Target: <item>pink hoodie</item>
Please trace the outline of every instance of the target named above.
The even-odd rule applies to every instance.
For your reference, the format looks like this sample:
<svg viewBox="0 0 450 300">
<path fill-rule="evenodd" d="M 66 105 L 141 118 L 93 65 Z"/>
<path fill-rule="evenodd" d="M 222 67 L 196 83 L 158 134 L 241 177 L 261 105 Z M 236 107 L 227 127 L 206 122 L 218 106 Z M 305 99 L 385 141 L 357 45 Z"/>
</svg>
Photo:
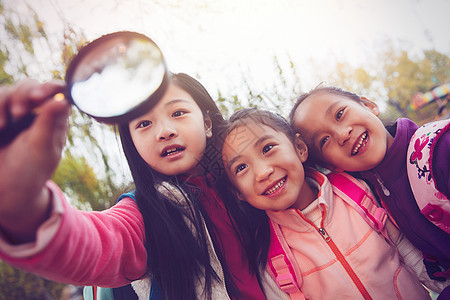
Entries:
<svg viewBox="0 0 450 300">
<path fill-rule="evenodd" d="M 288 245 L 292 251 L 302 275 L 303 282 L 299 282 L 300 288 L 307 299 L 374 299 L 429 299 L 429 294 L 421 285 L 416 275 L 404 263 L 400 257 L 396 247 L 393 243 L 386 241 L 383 235 L 373 230 L 355 208 L 356 204 L 351 205 L 334 193 L 331 184 L 324 175 L 311 169 L 307 175 L 307 179 L 316 184 L 319 190 L 318 204 L 321 209 L 317 208 L 308 216 L 313 220 L 309 219 L 298 210 L 292 209 L 281 211 L 266 211 L 270 218 L 279 225 Z M 318 231 L 320 225 L 331 238 L 327 241 Z"/>
</svg>

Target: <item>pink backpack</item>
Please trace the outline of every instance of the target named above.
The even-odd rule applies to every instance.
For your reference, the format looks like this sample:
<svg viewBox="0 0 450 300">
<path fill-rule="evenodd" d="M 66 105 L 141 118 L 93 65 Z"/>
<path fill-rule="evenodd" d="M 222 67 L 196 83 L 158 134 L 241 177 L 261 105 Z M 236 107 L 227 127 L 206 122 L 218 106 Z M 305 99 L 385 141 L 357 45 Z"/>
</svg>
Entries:
<svg viewBox="0 0 450 300">
<path fill-rule="evenodd" d="M 269 248 L 268 261 L 268 265 L 275 280 L 279 288 L 283 291 L 289 294 L 290 298 L 296 300 L 304 300 L 305 298 L 301 290 L 302 282 L 301 272 L 291 251 L 284 237 L 278 224 L 270 220 L 271 236 L 271 243 Z M 366 190 L 362 183 L 346 173 L 331 173 L 326 176 L 332 185 L 333 192 L 337 194 L 360 213 L 369 225 L 377 232 L 381 233 L 385 238 L 390 239 L 385 228 L 385 224 L 388 217 L 385 210 L 378 206 L 371 194 L 366 193 Z"/>
<path fill-rule="evenodd" d="M 410 141 L 407 154 L 407 170 L 408 176 L 413 193 L 419 208 L 424 216 L 437 226 L 446 232 L 450 234 L 450 200 L 442 193 L 437 190 L 432 168 L 433 154 L 434 147 L 441 136 L 450 129 L 450 119 L 425 124 L 417 129 Z"/>
</svg>

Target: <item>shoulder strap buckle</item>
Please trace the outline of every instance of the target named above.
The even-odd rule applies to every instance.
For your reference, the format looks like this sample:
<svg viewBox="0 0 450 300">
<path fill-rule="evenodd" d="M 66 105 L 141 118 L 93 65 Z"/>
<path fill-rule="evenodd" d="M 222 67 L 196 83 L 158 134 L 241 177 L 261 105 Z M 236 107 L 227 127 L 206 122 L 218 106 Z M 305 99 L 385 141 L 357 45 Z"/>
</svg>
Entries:
<svg viewBox="0 0 450 300">
<path fill-rule="evenodd" d="M 293 277 L 291 273 L 284 273 L 286 274 L 281 274 L 276 276 L 276 281 L 279 288 L 283 291 L 287 293 L 293 293 L 298 292 L 299 288 L 296 282 Z"/>
</svg>

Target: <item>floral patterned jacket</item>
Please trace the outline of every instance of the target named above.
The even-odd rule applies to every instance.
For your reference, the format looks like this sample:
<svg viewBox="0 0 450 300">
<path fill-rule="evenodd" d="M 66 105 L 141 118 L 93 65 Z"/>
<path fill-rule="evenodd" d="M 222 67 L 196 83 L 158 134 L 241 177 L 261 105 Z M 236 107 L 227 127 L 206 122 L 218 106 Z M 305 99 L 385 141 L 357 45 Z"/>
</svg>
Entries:
<svg viewBox="0 0 450 300">
<path fill-rule="evenodd" d="M 355 177 L 364 179 L 378 196 L 381 203 L 387 210 L 399 228 L 407 237 L 415 247 L 422 251 L 426 257 L 433 258 L 444 270 L 448 270 L 450 266 L 450 235 L 429 221 L 421 212 L 416 202 L 407 174 L 407 166 L 408 156 L 407 151 L 410 141 L 418 126 L 409 119 L 402 118 L 397 120 L 395 124 L 387 129 L 394 137 L 394 141 L 388 150 L 382 162 L 374 169 L 368 171 L 352 173 Z M 434 177 L 438 190 L 449 199 L 450 193 L 450 177 L 449 173 L 450 159 L 450 131 L 446 131 L 434 148 L 433 169 Z"/>
</svg>

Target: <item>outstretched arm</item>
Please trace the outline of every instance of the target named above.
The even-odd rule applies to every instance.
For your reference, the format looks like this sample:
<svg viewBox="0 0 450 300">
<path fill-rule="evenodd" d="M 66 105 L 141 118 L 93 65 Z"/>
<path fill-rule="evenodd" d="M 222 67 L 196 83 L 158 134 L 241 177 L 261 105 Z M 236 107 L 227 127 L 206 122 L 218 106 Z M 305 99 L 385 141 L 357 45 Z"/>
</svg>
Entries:
<svg viewBox="0 0 450 300">
<path fill-rule="evenodd" d="M 64 83 L 60 81 L 53 81 L 42 84 L 32 79 L 27 79 L 10 86 L 0 87 L 0 129 L 5 128 L 8 117 L 16 120 L 36 110 L 36 117 L 30 127 L 23 131 L 10 143 L 0 148 L 0 230 L 14 243 L 21 243 L 33 240 L 38 226 L 45 221 L 51 208 L 49 192 L 44 186 L 46 181 L 51 177 L 59 162 L 64 144 L 67 128 L 67 122 L 70 109 L 67 101 L 56 101 L 53 96 L 57 93 L 64 90 Z"/>
</svg>

